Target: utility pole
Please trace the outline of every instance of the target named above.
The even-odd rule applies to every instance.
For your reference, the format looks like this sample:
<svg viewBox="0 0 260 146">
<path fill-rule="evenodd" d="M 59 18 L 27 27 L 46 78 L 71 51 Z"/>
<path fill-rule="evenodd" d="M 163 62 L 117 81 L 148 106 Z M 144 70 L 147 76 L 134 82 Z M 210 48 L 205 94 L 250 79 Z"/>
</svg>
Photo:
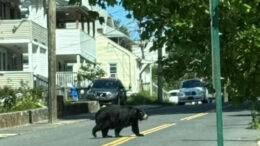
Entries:
<svg viewBox="0 0 260 146">
<path fill-rule="evenodd" d="M 220 61 L 220 52 L 219 33 L 219 26 L 218 17 L 219 11 L 218 4 L 218 0 L 210 0 L 211 20 L 211 37 L 212 57 L 212 68 L 213 84 L 216 91 L 216 96 L 215 94 L 216 102 L 216 108 L 217 128 L 217 138 L 218 146 L 222 146 L 224 145 L 223 140 L 223 129 L 222 110 L 222 106 L 221 87 L 221 80 Z"/>
<path fill-rule="evenodd" d="M 162 90 L 163 86 L 162 71 L 162 50 L 161 46 L 158 50 L 158 64 L 157 68 L 158 82 L 158 102 L 161 102 L 162 104 L 163 100 L 163 96 L 162 92 L 163 94 Z"/>
<path fill-rule="evenodd" d="M 48 107 L 49 115 L 48 120 L 49 118 L 49 123 L 54 123 L 57 119 L 57 108 L 56 89 L 56 32 L 55 34 L 56 28 L 56 0 L 48 0 L 48 14 L 47 18 L 48 32 Z"/>
</svg>

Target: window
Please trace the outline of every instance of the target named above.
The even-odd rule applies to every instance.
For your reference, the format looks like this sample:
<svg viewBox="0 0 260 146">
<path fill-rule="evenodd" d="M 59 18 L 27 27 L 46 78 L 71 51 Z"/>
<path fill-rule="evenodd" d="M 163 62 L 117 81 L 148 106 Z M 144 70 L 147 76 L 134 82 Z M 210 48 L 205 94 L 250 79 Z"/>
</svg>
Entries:
<svg viewBox="0 0 260 146">
<path fill-rule="evenodd" d="M 110 77 L 117 77 L 117 64 L 115 63 L 111 63 L 110 66 Z"/>
<path fill-rule="evenodd" d="M 3 70 L 6 70 L 6 55 L 7 54 L 3 53 Z"/>
<path fill-rule="evenodd" d="M 178 93 L 176 92 L 172 92 L 171 94 L 170 92 L 170 96 L 178 96 Z"/>
<path fill-rule="evenodd" d="M 4 4 L 0 3 L 0 20 L 3 19 L 3 5 Z"/>
<path fill-rule="evenodd" d="M 2 70 L 2 53 L 0 51 L 0 70 Z"/>
<path fill-rule="evenodd" d="M 46 54 L 46 50 L 42 48 L 40 50 L 41 55 L 42 54 Z"/>
<path fill-rule="evenodd" d="M 92 88 L 101 88 L 110 89 L 114 89 L 118 88 L 118 85 L 116 81 L 114 80 L 96 80 L 93 85 Z"/>
<path fill-rule="evenodd" d="M 15 9 L 14 8 L 10 8 L 10 17 L 11 19 L 15 19 Z"/>
<path fill-rule="evenodd" d="M 113 19 L 110 17 L 108 17 L 107 20 L 107 26 L 113 27 Z"/>
<path fill-rule="evenodd" d="M 23 63 L 24 65 L 28 65 L 29 61 L 28 56 L 27 54 L 23 54 Z"/>
<path fill-rule="evenodd" d="M 204 87 L 203 81 L 202 83 L 200 80 L 187 80 L 183 82 L 182 87 L 183 88 L 189 88 L 200 87 Z"/>
</svg>

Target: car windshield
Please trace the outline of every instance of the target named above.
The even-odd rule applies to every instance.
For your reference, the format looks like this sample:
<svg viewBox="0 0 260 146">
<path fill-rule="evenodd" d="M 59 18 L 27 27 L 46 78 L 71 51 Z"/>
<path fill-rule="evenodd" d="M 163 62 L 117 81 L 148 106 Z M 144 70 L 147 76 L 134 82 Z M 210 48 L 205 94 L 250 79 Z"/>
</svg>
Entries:
<svg viewBox="0 0 260 146">
<path fill-rule="evenodd" d="M 182 85 L 182 88 L 188 88 L 199 87 L 203 87 L 204 85 L 201 81 L 197 80 L 186 80 L 188 81 L 184 81 Z"/>
<path fill-rule="evenodd" d="M 177 96 L 179 94 L 177 92 L 174 92 L 170 93 L 170 96 Z"/>
<path fill-rule="evenodd" d="M 93 85 L 93 88 L 103 88 L 110 89 L 114 89 L 118 87 L 118 85 L 116 81 L 108 80 L 96 80 Z"/>
</svg>

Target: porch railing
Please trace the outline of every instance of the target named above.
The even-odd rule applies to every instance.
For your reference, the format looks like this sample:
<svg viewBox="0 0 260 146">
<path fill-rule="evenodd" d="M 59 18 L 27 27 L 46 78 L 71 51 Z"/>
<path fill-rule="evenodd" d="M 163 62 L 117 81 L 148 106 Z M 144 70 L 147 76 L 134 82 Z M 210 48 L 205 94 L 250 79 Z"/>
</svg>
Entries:
<svg viewBox="0 0 260 146">
<path fill-rule="evenodd" d="M 40 75 L 34 75 L 34 87 L 36 88 L 40 87 L 47 88 L 48 86 L 48 78 L 45 77 Z"/>
<path fill-rule="evenodd" d="M 56 75 L 56 85 L 60 86 L 61 87 L 67 87 L 69 85 L 76 85 L 77 75 L 77 73 L 75 72 L 57 72 Z"/>
</svg>

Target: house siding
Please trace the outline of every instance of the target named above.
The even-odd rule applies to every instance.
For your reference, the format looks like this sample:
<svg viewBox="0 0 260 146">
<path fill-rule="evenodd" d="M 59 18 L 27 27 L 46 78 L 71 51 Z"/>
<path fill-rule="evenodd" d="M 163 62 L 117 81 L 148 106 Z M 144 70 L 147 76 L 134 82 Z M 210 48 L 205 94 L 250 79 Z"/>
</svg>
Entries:
<svg viewBox="0 0 260 146">
<path fill-rule="evenodd" d="M 38 74 L 42 75 L 46 77 L 48 77 L 48 51 L 45 49 L 38 47 L 36 51 L 37 52 L 33 52 L 33 66 L 34 74 Z M 36 49 L 35 47 L 34 49 Z"/>
<path fill-rule="evenodd" d="M 29 86 L 27 87 L 33 88 L 33 73 L 31 72 L 0 72 L 0 87 L 9 86 L 13 88 L 17 88 L 21 87 Z M 22 82 L 26 85 L 24 86 L 25 85 L 22 86 L 21 83 Z"/>
<path fill-rule="evenodd" d="M 80 52 L 80 37 L 79 30 L 75 29 L 57 29 L 56 32 L 56 41 L 57 39 L 56 46 L 57 49 L 56 54 L 58 55 L 62 55 L 79 54 Z"/>
<path fill-rule="evenodd" d="M 6 39 L 30 39 L 31 37 L 30 32 L 31 34 L 31 23 L 28 21 L 12 20 L 0 20 L 0 32 L 1 36 L 0 37 Z M 16 29 L 17 28 L 16 32 L 14 32 L 12 31 L 15 25 Z"/>
<path fill-rule="evenodd" d="M 84 32 L 79 29 L 57 29 L 56 32 L 56 36 L 57 41 L 56 45 L 57 51 L 57 55 L 68 55 L 75 54 L 73 55 L 79 54 L 91 62 L 95 62 L 96 60 L 96 46 L 95 39 L 91 37 Z"/>
<path fill-rule="evenodd" d="M 31 21 L 23 20 L 0 20 L 0 34 L 1 34 L 0 38 L 9 39 L 28 39 L 36 41 L 41 43 L 47 45 L 47 29 L 42 27 L 39 25 Z"/>
<path fill-rule="evenodd" d="M 34 22 L 31 22 L 32 26 L 32 30 L 31 39 L 47 46 L 48 44 L 47 29 L 39 25 Z"/>
<path fill-rule="evenodd" d="M 80 31 L 80 40 L 81 54 L 90 61 L 93 62 L 97 61 L 96 60 L 96 44 L 95 39 L 91 37 L 84 32 Z"/>
<path fill-rule="evenodd" d="M 138 88 L 136 72 L 137 63 L 136 58 L 135 56 L 120 46 L 115 43 L 111 40 L 103 36 L 99 36 L 96 38 L 97 48 L 97 63 L 101 63 L 101 67 L 105 70 L 107 74 L 105 75 L 109 76 L 109 63 L 117 63 L 117 78 L 119 78 L 127 89 L 131 85 L 133 93 L 134 92 L 138 92 Z"/>
</svg>

